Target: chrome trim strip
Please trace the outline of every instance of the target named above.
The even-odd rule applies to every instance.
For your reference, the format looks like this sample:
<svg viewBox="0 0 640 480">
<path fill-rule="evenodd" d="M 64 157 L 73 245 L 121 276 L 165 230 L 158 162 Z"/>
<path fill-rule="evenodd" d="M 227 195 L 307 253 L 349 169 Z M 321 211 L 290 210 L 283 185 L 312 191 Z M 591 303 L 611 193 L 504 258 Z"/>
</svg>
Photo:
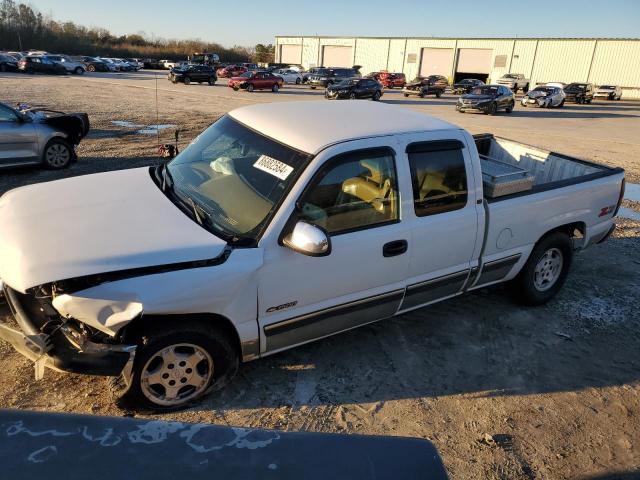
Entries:
<svg viewBox="0 0 640 480">
<path fill-rule="evenodd" d="M 518 262 L 522 255 L 520 253 L 485 263 L 481 267 L 480 275 L 474 287 L 497 281 L 507 276 L 515 264 Z"/>
<path fill-rule="evenodd" d="M 467 269 L 418 283 L 409 285 L 401 306 L 402 310 L 433 302 L 437 300 L 457 293 L 461 291 L 469 276 L 469 269 Z"/>
</svg>

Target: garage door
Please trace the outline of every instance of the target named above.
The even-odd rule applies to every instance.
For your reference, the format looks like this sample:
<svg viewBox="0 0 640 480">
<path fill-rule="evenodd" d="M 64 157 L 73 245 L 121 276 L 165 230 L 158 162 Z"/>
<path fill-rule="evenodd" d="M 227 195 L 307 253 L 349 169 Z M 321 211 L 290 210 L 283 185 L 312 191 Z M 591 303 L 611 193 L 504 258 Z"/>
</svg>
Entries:
<svg viewBox="0 0 640 480">
<path fill-rule="evenodd" d="M 488 74 L 491 72 L 493 51 L 490 49 L 459 49 L 458 62 L 456 72 L 473 73 L 481 73 Z"/>
<path fill-rule="evenodd" d="M 322 65 L 325 67 L 349 67 L 353 66 L 353 48 L 346 46 L 323 46 L 323 60 Z"/>
<path fill-rule="evenodd" d="M 453 65 L 454 53 L 454 49 L 434 48 L 423 48 L 422 52 L 420 70 L 420 75 L 425 76 L 437 74 L 442 75 L 447 77 L 451 75 Z"/>
<path fill-rule="evenodd" d="M 280 63 L 301 64 L 302 54 L 302 45 L 281 45 L 280 56 Z"/>
</svg>

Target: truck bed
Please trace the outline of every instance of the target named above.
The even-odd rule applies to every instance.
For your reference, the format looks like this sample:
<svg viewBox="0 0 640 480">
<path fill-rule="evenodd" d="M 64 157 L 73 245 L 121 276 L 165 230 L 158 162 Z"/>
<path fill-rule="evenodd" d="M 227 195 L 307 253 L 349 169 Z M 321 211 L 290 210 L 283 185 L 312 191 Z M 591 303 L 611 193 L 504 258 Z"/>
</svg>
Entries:
<svg viewBox="0 0 640 480">
<path fill-rule="evenodd" d="M 488 134 L 474 135 L 477 149 L 481 159 L 485 197 L 489 201 L 498 201 L 502 199 L 519 195 L 524 195 L 583 182 L 601 177 L 619 173 L 621 170 L 574 158 L 568 156 Z"/>
</svg>

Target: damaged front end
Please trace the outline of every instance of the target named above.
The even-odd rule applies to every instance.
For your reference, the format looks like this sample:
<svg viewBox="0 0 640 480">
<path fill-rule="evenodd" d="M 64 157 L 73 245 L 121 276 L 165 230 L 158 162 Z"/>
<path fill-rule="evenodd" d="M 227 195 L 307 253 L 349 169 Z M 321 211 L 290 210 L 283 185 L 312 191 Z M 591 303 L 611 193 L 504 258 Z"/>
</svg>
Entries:
<svg viewBox="0 0 640 480">
<path fill-rule="evenodd" d="M 113 376 L 124 374 L 127 379 L 132 369 L 136 345 L 126 345 L 113 327 L 123 322 L 127 323 L 142 314 L 142 304 L 135 302 L 107 302 L 103 300 L 79 299 L 69 294 L 58 292 L 55 284 L 30 289 L 27 293 L 21 293 L 4 284 L 2 287 L 6 301 L 13 315 L 13 323 L 0 323 L 0 338 L 8 342 L 21 354 L 34 362 L 36 379 L 42 378 L 45 367 L 60 371 L 92 375 Z M 86 322 L 92 314 L 95 321 Z M 104 319 L 105 325 L 99 324 Z"/>
</svg>

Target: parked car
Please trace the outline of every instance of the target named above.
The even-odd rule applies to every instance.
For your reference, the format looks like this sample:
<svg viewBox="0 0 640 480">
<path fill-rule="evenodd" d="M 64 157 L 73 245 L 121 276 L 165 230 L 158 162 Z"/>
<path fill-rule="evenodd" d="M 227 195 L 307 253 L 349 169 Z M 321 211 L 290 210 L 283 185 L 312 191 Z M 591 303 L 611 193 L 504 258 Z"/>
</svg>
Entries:
<svg viewBox="0 0 640 480">
<path fill-rule="evenodd" d="M 296 84 L 302 84 L 302 75 L 298 72 L 294 70 L 288 69 L 281 69 L 273 72 L 273 74 L 282 78 L 285 83 Z"/>
<path fill-rule="evenodd" d="M 109 386 L 120 405 L 145 411 L 182 408 L 230 382 L 240 364 L 494 284 L 509 282 L 518 301 L 526 305 L 542 305 L 556 296 L 567 279 L 574 253 L 606 240 L 615 228 L 614 220 L 623 197 L 624 170 L 546 151 L 540 163 L 541 149 L 490 135 L 473 136 L 464 129 L 428 115 L 377 102 L 275 102 L 246 106 L 224 115 L 172 161 L 163 165 L 99 173 L 28 185 L 5 193 L 0 201 L 0 276 L 15 325 L 2 318 L 0 337 L 36 364 L 36 373 L 47 367 L 78 373 L 116 376 Z M 503 176 L 493 181 L 493 157 L 499 155 Z M 61 217 L 74 219 L 60 229 Z"/>
<path fill-rule="evenodd" d="M 433 94 L 439 99 L 449 85 L 448 80 L 446 77 L 439 75 L 431 75 L 426 77 L 417 77 L 410 83 L 406 84 L 402 91 L 405 97 L 412 95 L 416 95 L 423 98 L 427 95 Z"/>
<path fill-rule="evenodd" d="M 175 67 L 176 65 L 177 64 L 173 61 L 165 59 L 163 59 L 159 60 L 160 69 L 167 69 L 169 70 Z"/>
<path fill-rule="evenodd" d="M 474 87 L 486 84 L 482 80 L 476 79 L 468 78 L 462 80 L 458 82 L 453 85 L 452 90 L 454 94 L 465 94 L 470 92 Z"/>
<path fill-rule="evenodd" d="M 18 61 L 14 57 L 7 54 L 0 54 L 0 72 L 14 71 L 18 71 Z"/>
<path fill-rule="evenodd" d="M 113 60 L 109 58 L 103 57 L 98 57 L 98 60 L 102 61 L 106 65 L 110 72 L 113 72 L 120 71 L 120 66 Z"/>
<path fill-rule="evenodd" d="M 136 58 L 125 58 L 123 60 L 133 66 L 136 70 L 136 71 L 141 69 L 145 67 L 143 63 L 140 59 Z"/>
<path fill-rule="evenodd" d="M 601 85 L 595 90 L 594 94 L 594 98 L 604 98 L 610 100 L 620 100 L 622 95 L 622 90 L 620 86 L 612 85 Z"/>
<path fill-rule="evenodd" d="M 35 109 L 19 111 L 4 104 L 0 103 L 0 167 L 10 167 L 33 164 L 41 164 L 48 168 L 57 169 L 68 167 L 76 158 L 75 148 L 89 131 L 88 115 L 79 113 L 69 114 L 42 109 Z"/>
<path fill-rule="evenodd" d="M 523 74 L 508 73 L 504 75 L 499 79 L 498 78 L 497 84 L 505 86 L 512 90 L 514 94 L 519 90 L 526 94 L 529 89 L 530 80 L 526 78 Z"/>
<path fill-rule="evenodd" d="M 404 88 L 406 84 L 406 78 L 404 73 L 379 72 L 376 79 L 384 88 L 392 89 L 396 87 L 400 88 Z"/>
<path fill-rule="evenodd" d="M 537 106 L 542 108 L 563 107 L 565 102 L 565 94 L 562 88 L 556 86 L 545 85 L 539 86 L 529 91 L 521 100 L 522 107 Z"/>
<path fill-rule="evenodd" d="M 137 65 L 132 64 L 123 60 L 124 59 L 116 58 L 110 58 L 111 61 L 114 62 L 117 67 L 119 71 L 126 72 L 137 71 L 138 69 Z"/>
<path fill-rule="evenodd" d="M 142 60 L 144 70 L 145 69 L 163 69 L 164 65 L 160 63 L 160 61 L 156 59 L 147 58 Z"/>
<path fill-rule="evenodd" d="M 585 103 L 590 104 L 594 97 L 594 86 L 589 83 L 571 83 L 565 87 L 564 91 L 566 101 L 581 104 Z"/>
<path fill-rule="evenodd" d="M 325 91 L 325 98 L 330 99 L 360 99 L 369 98 L 377 102 L 382 97 L 382 86 L 377 80 L 364 78 L 363 79 L 353 78 L 351 79 L 346 79 L 340 82 L 329 85 Z"/>
<path fill-rule="evenodd" d="M 37 73 L 62 74 L 68 74 L 67 69 L 59 63 L 54 62 L 46 56 L 34 55 L 27 55 L 18 62 L 18 67 L 19 71 L 32 74 Z"/>
<path fill-rule="evenodd" d="M 69 56 L 65 55 L 56 55 L 50 54 L 46 56 L 52 61 L 58 63 L 64 67 L 68 73 L 72 73 L 78 75 L 83 75 L 86 70 L 85 64 L 83 62 L 77 61 L 72 60 Z"/>
<path fill-rule="evenodd" d="M 238 76 L 230 78 L 227 85 L 236 91 L 243 89 L 252 92 L 255 90 L 261 90 L 268 89 L 277 93 L 284 83 L 283 79 L 266 71 L 249 71 Z"/>
<path fill-rule="evenodd" d="M 318 73 L 309 76 L 308 84 L 310 85 L 311 89 L 315 89 L 319 86 L 326 87 L 332 84 L 337 83 L 349 78 L 360 78 L 361 76 L 360 72 L 356 69 L 352 68 L 329 68 L 325 69 L 321 69 Z"/>
<path fill-rule="evenodd" d="M 460 96 L 456 105 L 456 110 L 462 113 L 469 112 L 481 112 L 489 115 L 493 115 L 502 109 L 507 113 L 511 113 L 515 105 L 515 96 L 512 90 L 502 85 L 482 85 L 472 89 L 470 93 Z"/>
<path fill-rule="evenodd" d="M 168 78 L 173 84 L 181 82 L 187 85 L 193 82 L 201 83 L 205 82 L 210 85 L 214 85 L 217 79 L 215 70 L 211 67 L 206 65 L 186 65 L 180 68 L 177 67 L 171 70 Z"/>
<path fill-rule="evenodd" d="M 106 72 L 110 71 L 106 63 L 100 59 L 88 56 L 79 56 L 71 58 L 74 60 L 80 62 L 84 65 L 86 71 L 91 72 Z"/>
<path fill-rule="evenodd" d="M 329 69 L 327 69 L 323 67 L 312 67 L 307 71 L 302 74 L 302 78 L 303 84 L 307 84 L 309 80 L 310 76 L 318 75 L 322 75 L 322 74 Z"/>
<path fill-rule="evenodd" d="M 219 78 L 228 78 L 237 77 L 243 74 L 249 70 L 241 65 L 229 65 L 218 69 L 216 73 Z"/>
</svg>

